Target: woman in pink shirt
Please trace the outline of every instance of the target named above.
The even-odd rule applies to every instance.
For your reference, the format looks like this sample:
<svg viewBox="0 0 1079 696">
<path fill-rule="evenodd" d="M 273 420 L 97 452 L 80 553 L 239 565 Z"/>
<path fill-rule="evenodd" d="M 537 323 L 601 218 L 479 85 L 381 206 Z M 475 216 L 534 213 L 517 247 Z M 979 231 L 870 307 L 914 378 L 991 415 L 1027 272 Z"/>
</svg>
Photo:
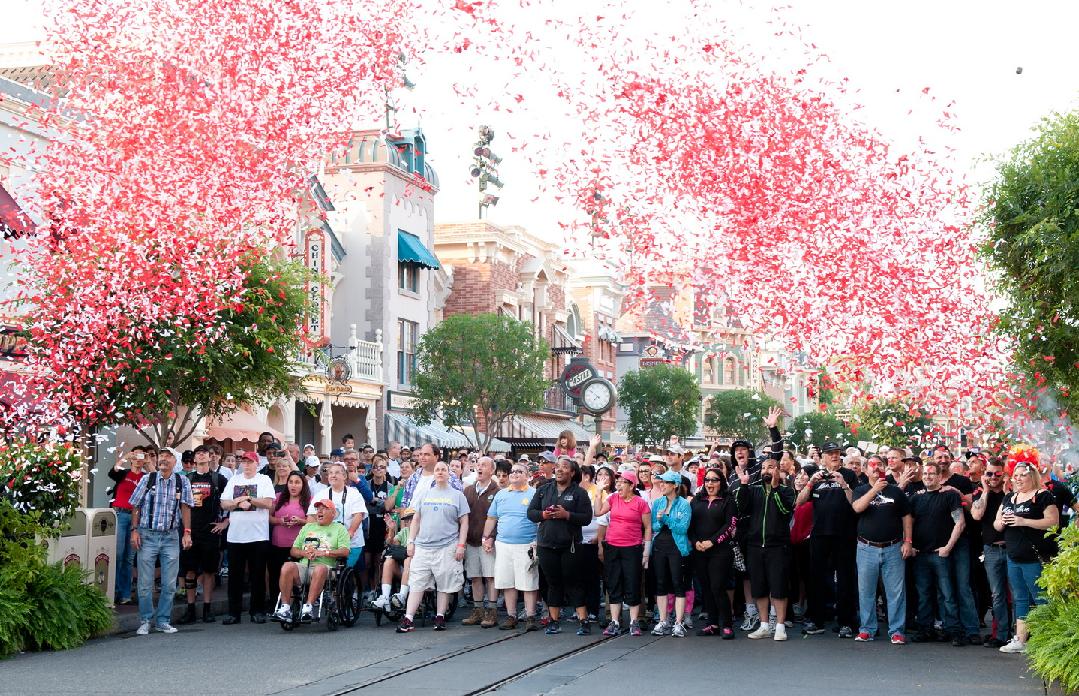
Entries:
<svg viewBox="0 0 1079 696">
<path fill-rule="evenodd" d="M 628 605 L 630 614 L 629 633 L 634 636 L 641 636 L 639 618 L 641 595 L 642 568 L 646 568 L 650 554 L 651 536 L 651 517 L 649 504 L 636 494 L 638 480 L 634 471 L 623 471 L 617 476 L 615 493 L 596 502 L 596 515 L 601 516 L 610 513 L 604 542 L 599 550 L 600 559 L 604 562 L 606 587 L 608 592 L 611 620 L 603 635 L 616 636 L 621 634 L 620 621 L 623 602 Z"/>
<path fill-rule="evenodd" d="M 271 536 L 271 547 L 267 562 L 270 593 L 268 597 L 276 602 L 279 591 L 279 576 L 284 562 L 289 559 L 291 549 L 301 529 L 307 522 L 307 511 L 312 497 L 306 477 L 300 471 L 293 471 L 288 474 L 285 484 L 286 488 L 278 494 L 270 512 Z"/>
</svg>

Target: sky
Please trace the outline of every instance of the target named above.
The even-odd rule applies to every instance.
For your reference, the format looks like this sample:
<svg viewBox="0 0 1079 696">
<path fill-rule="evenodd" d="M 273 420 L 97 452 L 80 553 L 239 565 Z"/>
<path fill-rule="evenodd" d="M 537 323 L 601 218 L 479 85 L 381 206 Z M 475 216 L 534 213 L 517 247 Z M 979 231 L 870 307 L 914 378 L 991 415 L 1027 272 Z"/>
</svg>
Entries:
<svg viewBox="0 0 1079 696">
<path fill-rule="evenodd" d="M 1043 0 L 1022 2 L 947 0 L 909 0 L 902 2 L 851 0 L 793 0 L 781 11 L 788 21 L 802 26 L 802 37 L 831 59 L 827 68 L 835 79 L 848 78 L 862 107 L 858 117 L 903 148 L 931 130 L 927 122 L 907 114 L 925 101 L 926 87 L 939 108 L 954 101 L 950 110 L 959 129 L 948 141 L 956 150 L 956 168 L 971 173 L 974 181 L 984 181 L 992 175 L 991 159 L 1030 136 L 1030 128 L 1051 111 L 1075 109 L 1079 92 L 1079 62 L 1074 53 L 1074 27 L 1079 25 L 1079 3 Z M 475 129 L 482 121 L 497 131 L 492 148 L 505 159 L 499 170 L 507 185 L 490 216 L 496 222 L 553 228 L 557 214 L 551 201 L 537 194 L 536 156 L 526 142 L 539 128 L 557 129 L 558 116 L 545 108 L 542 92 L 533 98 L 535 85 L 514 85 L 513 76 L 497 66 L 480 63 L 470 67 L 472 80 L 508 90 L 505 102 L 511 106 L 516 92 L 527 96 L 513 111 L 478 111 L 449 88 L 460 65 L 438 61 L 409 72 L 416 90 L 400 95 L 399 125 L 406 127 L 422 124 L 430 150 L 429 159 L 439 173 L 442 189 L 436 201 L 436 219 L 448 222 L 476 217 L 475 184 L 468 175 Z M 766 22 L 773 11 L 768 5 L 735 0 L 716 0 L 708 8 L 731 18 L 739 28 L 739 38 L 766 55 L 773 47 Z M 0 0 L 6 18 L 0 25 L 0 43 L 42 39 L 44 20 L 41 0 Z M 660 34 L 693 18 L 657 3 L 626 2 L 625 6 L 639 35 Z M 559 71 L 572 72 L 577 55 L 568 50 Z M 564 4 L 586 13 L 599 4 L 590 0 Z"/>
</svg>

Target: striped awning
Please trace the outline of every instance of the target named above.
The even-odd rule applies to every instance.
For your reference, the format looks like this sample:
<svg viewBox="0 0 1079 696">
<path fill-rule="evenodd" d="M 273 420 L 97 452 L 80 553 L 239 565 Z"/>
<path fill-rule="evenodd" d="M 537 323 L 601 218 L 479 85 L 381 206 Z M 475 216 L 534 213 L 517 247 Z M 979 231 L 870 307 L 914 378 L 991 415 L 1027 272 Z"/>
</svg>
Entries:
<svg viewBox="0 0 1079 696">
<path fill-rule="evenodd" d="M 462 428 L 467 436 L 455 430 L 451 430 L 440 421 L 434 420 L 429 425 L 420 425 L 403 413 L 386 412 L 385 417 L 386 442 L 397 441 L 412 448 L 429 443 L 438 445 L 443 448 L 468 448 L 475 447 L 478 440 L 472 428 L 468 427 Z M 512 449 L 509 444 L 497 438 L 493 438 L 487 448 L 489 452 L 508 452 Z"/>
<path fill-rule="evenodd" d="M 526 415 L 517 415 L 512 418 L 512 423 L 509 427 L 510 435 L 515 438 L 530 438 L 544 441 L 548 444 L 555 444 L 561 431 L 568 430 L 572 431 L 578 443 L 587 443 L 593 434 L 586 430 L 581 424 L 574 420 L 566 418 L 548 418 Z"/>
</svg>

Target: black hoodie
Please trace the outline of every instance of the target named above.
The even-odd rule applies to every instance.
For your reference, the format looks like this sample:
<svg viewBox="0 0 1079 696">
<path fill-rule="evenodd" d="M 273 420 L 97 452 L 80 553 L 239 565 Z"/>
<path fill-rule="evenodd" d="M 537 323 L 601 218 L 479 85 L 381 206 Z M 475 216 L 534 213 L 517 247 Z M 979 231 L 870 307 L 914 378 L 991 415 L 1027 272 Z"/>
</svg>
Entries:
<svg viewBox="0 0 1079 696">
<path fill-rule="evenodd" d="M 568 548 L 575 542 L 580 544 L 582 537 L 581 529 L 592 522 L 593 510 L 588 492 L 571 482 L 566 489 L 559 492 L 557 483 L 552 480 L 550 484 L 538 488 L 533 496 L 527 512 L 530 521 L 538 523 L 537 545 L 548 548 Z M 559 505 L 570 513 L 569 519 L 555 519 L 543 520 L 542 512 L 551 505 Z"/>
</svg>

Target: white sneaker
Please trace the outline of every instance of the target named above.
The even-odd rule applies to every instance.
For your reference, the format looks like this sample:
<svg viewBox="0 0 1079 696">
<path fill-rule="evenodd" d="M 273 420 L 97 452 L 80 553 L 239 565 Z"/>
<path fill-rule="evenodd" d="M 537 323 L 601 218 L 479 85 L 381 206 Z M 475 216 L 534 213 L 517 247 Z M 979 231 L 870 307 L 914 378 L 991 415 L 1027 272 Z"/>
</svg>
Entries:
<svg viewBox="0 0 1079 696">
<path fill-rule="evenodd" d="M 759 621 L 759 617 L 755 614 L 747 614 L 745 617 L 743 622 L 740 627 L 741 631 L 752 631 Z"/>
<path fill-rule="evenodd" d="M 136 631 L 137 635 L 144 636 L 149 634 L 150 630 L 150 622 L 144 620 Z"/>
<path fill-rule="evenodd" d="M 651 632 L 652 635 L 657 636 L 672 635 L 672 629 L 669 623 L 662 621 L 656 624 Z"/>
<path fill-rule="evenodd" d="M 1026 653 L 1025 643 L 1020 641 L 1017 636 L 1013 636 L 1007 644 L 999 648 L 999 651 L 1003 653 L 1017 654 Z"/>
<path fill-rule="evenodd" d="M 747 638 L 754 639 L 759 639 L 768 638 L 773 636 L 773 632 L 769 624 L 763 621 L 756 630 L 748 634 Z"/>
<path fill-rule="evenodd" d="M 292 617 L 291 608 L 288 604 L 281 604 L 275 612 L 275 617 L 284 622 L 290 622 Z"/>
<path fill-rule="evenodd" d="M 371 603 L 372 607 L 373 607 L 383 611 L 387 610 L 389 606 L 389 597 L 384 595 L 380 595 Z"/>
<path fill-rule="evenodd" d="M 683 622 L 676 622 L 673 627 L 671 632 L 673 636 L 678 637 L 686 637 L 686 629 Z"/>
<path fill-rule="evenodd" d="M 778 641 L 786 641 L 787 639 L 786 625 L 782 623 L 775 625 L 773 640 Z"/>
<path fill-rule="evenodd" d="M 161 633 L 170 634 L 174 634 L 179 630 L 174 627 L 168 623 L 164 623 L 162 624 L 157 624 L 154 629 Z"/>
<path fill-rule="evenodd" d="M 312 604 L 304 603 L 301 609 L 301 619 L 308 621 L 313 620 L 313 608 Z"/>
<path fill-rule="evenodd" d="M 406 602 L 406 598 L 399 592 L 393 594 L 390 599 L 390 605 L 396 610 L 400 610 L 404 609 Z"/>
</svg>

